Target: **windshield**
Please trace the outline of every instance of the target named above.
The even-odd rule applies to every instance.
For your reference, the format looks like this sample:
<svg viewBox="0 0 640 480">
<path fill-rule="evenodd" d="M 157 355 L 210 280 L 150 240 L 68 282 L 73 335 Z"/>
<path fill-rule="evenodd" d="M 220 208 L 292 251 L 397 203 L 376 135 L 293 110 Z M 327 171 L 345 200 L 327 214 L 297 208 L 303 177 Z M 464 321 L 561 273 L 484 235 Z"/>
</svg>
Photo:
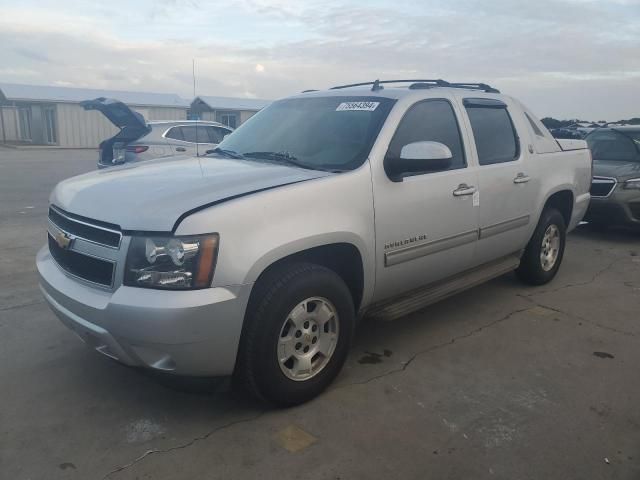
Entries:
<svg viewBox="0 0 640 480">
<path fill-rule="evenodd" d="M 587 136 L 586 140 L 592 153 L 594 160 L 620 161 L 623 162 L 640 162 L 640 132 L 636 131 L 624 132 L 613 130 L 596 131 Z"/>
<path fill-rule="evenodd" d="M 355 169 L 365 161 L 375 139 L 395 100 L 376 97 L 340 97 L 295 98 L 277 101 L 258 113 L 223 141 L 219 146 L 219 150 L 245 155 L 249 158 L 254 158 L 322 170 L 342 171 Z"/>
</svg>

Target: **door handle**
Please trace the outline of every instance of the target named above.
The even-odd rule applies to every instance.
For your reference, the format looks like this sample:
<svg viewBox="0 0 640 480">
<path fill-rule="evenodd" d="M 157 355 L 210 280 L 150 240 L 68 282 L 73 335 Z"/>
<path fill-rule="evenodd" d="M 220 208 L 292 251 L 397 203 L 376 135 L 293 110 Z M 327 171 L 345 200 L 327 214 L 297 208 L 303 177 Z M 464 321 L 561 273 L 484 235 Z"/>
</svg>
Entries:
<svg viewBox="0 0 640 480">
<path fill-rule="evenodd" d="M 517 174 L 513 181 L 516 184 L 520 184 L 529 182 L 531 178 L 527 175 L 524 173 L 521 172 Z"/>
<path fill-rule="evenodd" d="M 468 184 L 462 183 L 452 192 L 454 196 L 464 196 L 473 195 L 476 191 L 476 187 L 467 185 Z"/>
<path fill-rule="evenodd" d="M 176 147 L 176 151 L 181 152 L 185 152 L 186 150 L 186 148 L 182 147 Z"/>
</svg>

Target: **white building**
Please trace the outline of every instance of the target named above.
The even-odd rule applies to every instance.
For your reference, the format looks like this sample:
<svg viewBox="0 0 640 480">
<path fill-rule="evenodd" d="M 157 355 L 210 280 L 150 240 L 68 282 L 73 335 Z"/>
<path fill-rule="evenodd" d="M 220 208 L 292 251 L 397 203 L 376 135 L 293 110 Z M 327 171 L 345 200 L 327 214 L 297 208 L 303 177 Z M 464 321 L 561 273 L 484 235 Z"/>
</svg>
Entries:
<svg viewBox="0 0 640 480">
<path fill-rule="evenodd" d="M 190 113 L 194 118 L 196 117 L 201 120 L 209 120 L 218 122 L 234 128 L 238 127 L 258 111 L 272 103 L 270 100 L 213 96 L 197 96 L 191 104 Z"/>
<path fill-rule="evenodd" d="M 118 99 L 140 113 L 148 120 L 175 120 L 186 119 L 189 101 L 174 94 L 116 91 L 52 86 L 42 86 L 0 83 L 0 142 L 37 145 L 50 145 L 68 148 L 95 148 L 103 140 L 116 134 L 118 129 L 98 111 L 86 111 L 78 104 L 82 101 L 102 97 Z"/>
</svg>

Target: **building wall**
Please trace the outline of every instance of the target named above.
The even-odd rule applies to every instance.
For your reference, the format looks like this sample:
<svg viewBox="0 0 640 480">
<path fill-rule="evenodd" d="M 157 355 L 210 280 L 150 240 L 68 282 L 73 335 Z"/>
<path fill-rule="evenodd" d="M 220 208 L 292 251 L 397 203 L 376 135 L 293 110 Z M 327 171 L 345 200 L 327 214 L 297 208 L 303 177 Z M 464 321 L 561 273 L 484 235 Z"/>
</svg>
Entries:
<svg viewBox="0 0 640 480">
<path fill-rule="evenodd" d="M 208 121 L 216 121 L 221 122 L 220 114 L 225 113 L 236 113 L 238 118 L 236 127 L 238 127 L 247 120 L 253 116 L 257 112 L 253 111 L 240 111 L 218 110 L 212 110 L 210 111 L 204 111 L 200 113 L 200 119 Z"/>
<path fill-rule="evenodd" d="M 147 110 L 148 114 L 145 118 L 150 121 L 157 120 L 187 120 L 187 108 L 155 107 L 149 107 L 145 110 Z M 135 107 L 131 107 L 135 110 L 139 110 Z"/>
<path fill-rule="evenodd" d="M 60 147 L 75 148 L 97 148 L 100 142 L 116 134 L 119 130 L 98 111 L 85 111 L 79 104 L 63 103 L 59 103 L 56 108 L 58 132 L 58 144 Z"/>
<path fill-rule="evenodd" d="M 240 114 L 240 124 L 244 123 L 247 120 L 257 113 L 258 112 L 252 111 L 241 111 Z"/>
<path fill-rule="evenodd" d="M 209 121 L 215 121 L 216 116 L 215 111 L 205 111 L 200 113 L 200 120 Z"/>
</svg>

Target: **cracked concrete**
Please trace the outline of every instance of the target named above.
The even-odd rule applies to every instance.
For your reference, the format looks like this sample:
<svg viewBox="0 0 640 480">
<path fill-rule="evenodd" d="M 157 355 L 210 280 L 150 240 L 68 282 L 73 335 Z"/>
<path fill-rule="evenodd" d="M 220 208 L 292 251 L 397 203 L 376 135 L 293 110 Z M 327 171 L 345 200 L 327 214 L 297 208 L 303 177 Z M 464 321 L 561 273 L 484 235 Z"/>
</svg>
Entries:
<svg viewBox="0 0 640 480">
<path fill-rule="evenodd" d="M 264 406 L 226 391 L 219 392 L 205 382 L 166 382 L 120 366 L 86 349 L 48 310 L 37 290 L 33 256 L 43 242 L 47 194 L 56 180 L 93 168 L 95 152 L 41 152 L 0 150 L 0 240 L 12 249 L 0 261 L 0 403 L 0 477 L 15 479 L 97 479 L 254 478 L 357 479 L 374 478 L 634 479 L 640 477 L 640 386 L 637 381 L 640 290 L 640 264 L 636 260 L 640 235 L 621 231 L 598 233 L 583 227 L 570 236 L 563 266 L 554 283 L 538 288 L 525 287 L 508 275 L 392 323 L 363 322 L 343 372 L 326 393 L 304 406 L 283 410 L 265 410 Z M 294 453 L 276 441 L 278 432 L 300 429 L 317 440 Z M 358 361 L 378 351 L 377 363 Z"/>
</svg>

